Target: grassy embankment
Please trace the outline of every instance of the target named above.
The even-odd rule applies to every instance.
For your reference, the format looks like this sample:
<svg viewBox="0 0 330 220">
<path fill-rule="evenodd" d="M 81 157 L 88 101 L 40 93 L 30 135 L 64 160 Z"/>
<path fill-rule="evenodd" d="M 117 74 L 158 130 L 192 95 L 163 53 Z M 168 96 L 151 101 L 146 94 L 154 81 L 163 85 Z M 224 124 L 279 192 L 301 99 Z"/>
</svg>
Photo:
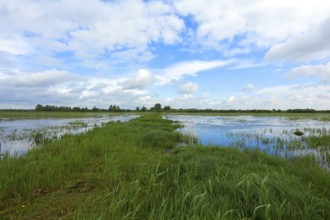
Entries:
<svg viewBox="0 0 330 220">
<path fill-rule="evenodd" d="M 203 147 L 197 146 L 174 148 L 175 144 L 186 139 L 174 132 L 175 126 L 169 121 L 161 119 L 161 114 L 148 114 L 126 123 L 112 122 L 103 127 L 78 136 L 67 136 L 42 148 L 32 150 L 27 154 L 19 158 L 5 158 L 0 161 L 0 219 L 270 219 L 330 219 L 330 176 L 328 172 L 321 169 L 310 159 L 296 159 L 289 161 L 272 157 L 257 151 L 239 151 L 231 148 Z"/>
</svg>

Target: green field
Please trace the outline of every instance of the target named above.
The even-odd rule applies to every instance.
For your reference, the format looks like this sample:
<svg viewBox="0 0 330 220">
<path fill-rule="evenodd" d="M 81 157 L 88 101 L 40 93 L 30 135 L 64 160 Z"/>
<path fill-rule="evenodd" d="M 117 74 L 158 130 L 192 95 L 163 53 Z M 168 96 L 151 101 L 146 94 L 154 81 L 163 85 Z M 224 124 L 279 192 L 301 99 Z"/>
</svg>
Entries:
<svg viewBox="0 0 330 220">
<path fill-rule="evenodd" d="M 0 219 L 330 219 L 330 175 L 328 171 L 321 169 L 313 159 L 309 157 L 286 160 L 270 156 L 258 151 L 241 151 L 231 148 L 192 146 L 176 147 L 177 144 L 189 139 L 174 131 L 178 127 L 170 121 L 162 119 L 162 115 L 149 113 L 125 123 L 111 122 L 102 127 L 80 135 L 66 135 L 62 139 L 34 149 L 19 158 L 11 158 L 5 155 L 0 162 Z M 32 112 L 37 117 L 43 117 Z"/>
</svg>

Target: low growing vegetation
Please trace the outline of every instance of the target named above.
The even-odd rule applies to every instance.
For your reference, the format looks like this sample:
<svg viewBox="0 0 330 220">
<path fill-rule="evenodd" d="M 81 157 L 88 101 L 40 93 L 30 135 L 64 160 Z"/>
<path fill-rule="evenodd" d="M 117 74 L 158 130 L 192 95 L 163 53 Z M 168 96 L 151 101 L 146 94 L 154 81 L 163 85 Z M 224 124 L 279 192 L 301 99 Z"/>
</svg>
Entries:
<svg viewBox="0 0 330 220">
<path fill-rule="evenodd" d="M 78 135 L 66 135 L 62 139 L 34 149 L 19 158 L 13 158 L 5 155 L 0 162 L 0 219 L 330 219 L 330 176 L 328 171 L 321 169 L 310 157 L 287 160 L 270 156 L 258 151 L 241 151 L 233 148 L 207 147 L 195 145 L 176 147 L 180 143 L 189 139 L 174 131 L 179 126 L 162 118 L 161 114 L 151 113 L 125 123 L 111 122 L 100 128 Z"/>
</svg>

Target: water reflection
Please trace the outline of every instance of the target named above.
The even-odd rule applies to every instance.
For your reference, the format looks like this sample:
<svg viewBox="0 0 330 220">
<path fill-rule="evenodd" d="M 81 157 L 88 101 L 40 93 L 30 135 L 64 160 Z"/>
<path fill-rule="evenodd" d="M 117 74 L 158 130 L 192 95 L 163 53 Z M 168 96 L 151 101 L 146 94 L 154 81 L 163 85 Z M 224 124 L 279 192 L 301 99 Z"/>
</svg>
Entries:
<svg viewBox="0 0 330 220">
<path fill-rule="evenodd" d="M 330 122 L 313 120 L 309 119 L 293 120 L 283 117 L 264 117 L 242 116 L 202 116 L 180 115 L 166 115 L 167 118 L 181 123 L 185 126 L 179 129 L 182 133 L 196 137 L 201 145 L 218 145 L 228 147 L 237 147 L 241 149 L 247 148 L 250 149 L 259 149 L 272 155 L 276 155 L 288 158 L 289 157 L 297 156 L 314 155 L 317 161 L 323 166 L 329 168 L 328 157 L 330 150 L 330 146 L 323 146 L 319 148 L 311 149 L 306 142 L 302 141 L 303 138 L 309 136 L 330 135 Z M 303 132 L 303 136 L 298 136 L 294 134 L 297 131 Z"/>
<path fill-rule="evenodd" d="M 64 134 L 76 134 L 86 132 L 96 127 L 98 127 L 110 121 L 117 121 L 126 122 L 139 116 L 133 115 L 123 115 L 121 116 L 110 116 L 82 118 L 48 119 L 50 118 L 38 119 L 24 119 L 16 120 L 4 119 L 0 120 L 0 154 L 8 153 L 11 155 L 20 155 L 25 153 L 39 143 L 61 138 Z"/>
</svg>

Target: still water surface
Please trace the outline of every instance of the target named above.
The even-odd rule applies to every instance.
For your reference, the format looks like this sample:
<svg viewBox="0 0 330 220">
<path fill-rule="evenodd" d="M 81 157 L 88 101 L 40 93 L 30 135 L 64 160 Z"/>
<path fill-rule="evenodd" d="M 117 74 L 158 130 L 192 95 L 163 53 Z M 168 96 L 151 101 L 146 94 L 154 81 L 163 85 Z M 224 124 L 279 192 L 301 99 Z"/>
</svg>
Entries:
<svg viewBox="0 0 330 220">
<path fill-rule="evenodd" d="M 118 121 L 125 122 L 137 117 L 136 115 L 124 115 L 120 116 L 108 116 L 98 117 L 76 118 L 54 119 L 50 118 L 36 119 L 0 119 L 0 154 L 8 153 L 11 155 L 20 155 L 25 153 L 38 144 L 38 142 L 48 141 L 61 138 L 64 134 L 76 134 L 86 132 L 96 127 L 102 126 L 105 123 L 112 121 Z"/>
<path fill-rule="evenodd" d="M 312 149 L 306 143 L 302 141 L 303 137 L 323 135 L 322 134 L 330 135 L 330 122 L 307 119 L 291 120 L 285 117 L 264 117 L 242 116 L 201 116 L 179 115 L 169 115 L 165 118 L 179 122 L 185 126 L 179 130 L 183 133 L 197 138 L 199 144 L 206 145 L 218 145 L 226 147 L 237 147 L 241 149 L 259 149 L 272 155 L 276 155 L 288 158 L 296 156 L 314 155 L 320 165 L 329 169 L 329 164 L 327 160 L 330 150 L 330 143 L 326 146 L 320 146 L 320 148 Z M 293 133 L 296 131 L 304 132 L 303 136 L 298 136 Z"/>
</svg>

